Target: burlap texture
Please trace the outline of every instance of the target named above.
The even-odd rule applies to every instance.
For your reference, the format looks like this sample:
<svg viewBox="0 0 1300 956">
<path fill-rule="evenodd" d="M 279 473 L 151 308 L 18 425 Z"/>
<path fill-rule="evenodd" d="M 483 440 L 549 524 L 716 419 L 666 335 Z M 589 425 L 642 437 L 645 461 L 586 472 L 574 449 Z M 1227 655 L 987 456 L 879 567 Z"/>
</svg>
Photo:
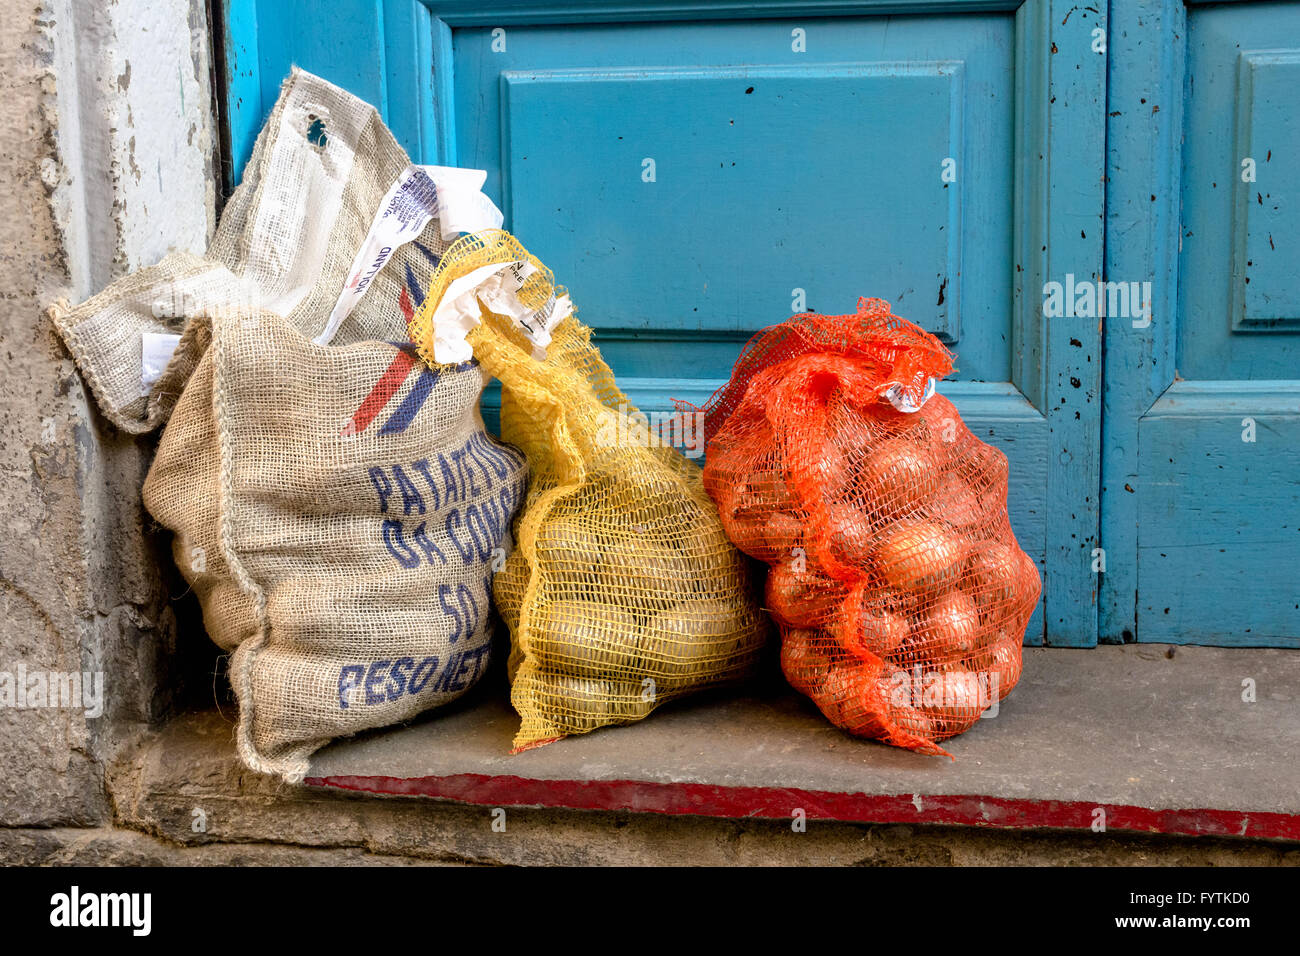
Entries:
<svg viewBox="0 0 1300 956">
<path fill-rule="evenodd" d="M 242 180 L 227 202 L 217 231 L 204 257 L 177 252 L 120 280 L 74 309 L 54 308 L 55 324 L 92 390 L 101 411 L 118 429 L 135 434 L 152 431 L 167 420 L 202 352 L 184 339 L 163 376 L 146 391 L 140 384 L 142 332 L 183 332 L 192 318 L 263 309 L 282 315 L 309 340 L 323 330 L 353 261 L 388 187 L 411 162 L 371 105 L 309 73 L 294 68 L 260 134 Z M 434 220 L 417 242 L 400 247 L 373 281 L 364 299 L 333 336 L 330 344 L 340 346 L 370 340 L 405 341 L 405 325 L 420 303 L 421 287 L 414 277 L 425 277 L 448 245 Z"/>
<path fill-rule="evenodd" d="M 490 658 L 492 565 L 505 559 L 510 519 L 525 490 L 523 455 L 487 436 L 477 410 L 483 376 L 477 365 L 430 371 L 397 346 L 371 341 L 336 349 L 315 346 L 273 312 L 217 321 L 212 344 L 172 415 L 144 488 L 145 505 L 159 522 L 175 531 L 174 557 L 203 604 L 205 624 L 216 643 L 233 652 L 230 677 L 241 706 L 237 742 L 242 760 L 256 770 L 301 780 L 310 754 L 332 738 L 399 722 L 460 696 L 482 674 Z M 357 430 L 355 415 L 394 366 L 409 370 L 407 385 L 395 395 L 388 414 Z"/>
<path fill-rule="evenodd" d="M 287 80 L 206 256 L 178 254 L 122 280 L 76 309 L 56 314 L 56 322 L 105 415 L 123 430 L 140 434 L 168 422 L 144 489 L 145 506 L 174 535 L 174 557 L 202 604 L 205 626 L 216 643 L 232 652 L 231 678 L 240 706 L 237 741 L 240 757 L 253 769 L 300 781 L 313 751 L 332 738 L 402 721 L 463 694 L 488 666 L 491 629 L 491 573 L 508 551 L 509 522 L 524 491 L 524 456 L 486 435 L 477 405 L 485 377 L 475 362 L 431 371 L 420 362 L 408 339 L 406 325 L 422 301 L 422 283 L 448 246 L 436 217 L 415 241 L 394 250 L 327 345 L 316 345 L 389 187 L 410 163 L 372 107 L 314 76 L 295 70 Z M 146 391 L 141 386 L 141 334 L 183 330 L 181 342 L 161 379 Z"/>
</svg>

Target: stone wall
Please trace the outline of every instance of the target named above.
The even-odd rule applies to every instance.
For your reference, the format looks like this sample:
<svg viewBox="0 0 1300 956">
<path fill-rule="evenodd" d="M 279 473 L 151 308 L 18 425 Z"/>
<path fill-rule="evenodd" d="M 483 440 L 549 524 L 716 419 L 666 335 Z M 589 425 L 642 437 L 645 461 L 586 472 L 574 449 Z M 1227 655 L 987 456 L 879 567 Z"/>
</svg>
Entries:
<svg viewBox="0 0 1300 956">
<path fill-rule="evenodd" d="M 121 437 L 99 417 L 45 311 L 54 300 L 80 301 L 115 278 L 177 249 L 204 250 L 215 223 L 217 191 L 207 6 L 200 0 L 155 0 L 6 2 L 0 20 L 0 420 L 0 672 L 9 674 L 11 694 L 20 669 L 36 682 L 54 672 L 103 673 L 103 714 L 88 719 L 84 707 L 13 706 L 41 702 L 40 684 L 29 684 L 0 715 L 0 827 L 98 825 L 111 817 L 103 769 L 123 740 L 168 712 L 186 654 L 177 654 L 176 588 L 144 512 L 138 495 L 151 453 L 151 440 Z"/>
</svg>

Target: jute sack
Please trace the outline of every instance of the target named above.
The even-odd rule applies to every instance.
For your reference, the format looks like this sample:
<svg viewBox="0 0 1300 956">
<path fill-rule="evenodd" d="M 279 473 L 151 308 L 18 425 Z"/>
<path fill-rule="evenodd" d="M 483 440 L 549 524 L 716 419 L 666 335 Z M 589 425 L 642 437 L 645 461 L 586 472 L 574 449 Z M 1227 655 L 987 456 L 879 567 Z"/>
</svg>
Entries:
<svg viewBox="0 0 1300 956">
<path fill-rule="evenodd" d="M 236 741 L 243 761 L 255 770 L 301 780 L 311 753 L 333 738 L 402 721 L 461 695 L 483 673 L 490 657 L 492 565 L 505 559 L 509 521 L 524 492 L 525 465 L 519 452 L 487 436 L 477 407 L 484 377 L 474 363 L 434 372 L 418 362 L 411 347 L 364 341 L 341 349 L 316 347 L 281 317 L 262 311 L 244 319 L 223 316 L 212 324 L 212 342 L 171 416 L 143 490 L 146 508 L 161 524 L 175 531 L 173 554 L 201 601 L 208 633 L 232 655 L 229 674 L 241 707 Z M 408 379 L 385 415 L 366 422 L 377 391 L 399 374 Z"/>
<path fill-rule="evenodd" d="M 242 179 L 225 206 L 214 239 L 204 256 L 177 252 L 118 281 L 76 308 L 53 307 L 52 318 L 104 414 L 120 430 L 134 434 L 151 432 L 166 421 L 207 342 L 201 335 L 185 335 L 190 320 L 226 311 L 268 310 L 284 317 L 309 340 L 338 347 L 369 340 L 407 341 L 406 325 L 420 304 L 429 273 L 458 234 L 501 225 L 500 213 L 473 186 L 475 171 L 413 166 L 372 106 L 314 75 L 294 69 L 261 132 Z M 436 182 L 436 196 L 430 197 L 429 176 Z"/>
<path fill-rule="evenodd" d="M 433 370 L 420 363 L 406 331 L 430 272 L 463 224 L 484 225 L 479 193 L 456 178 L 465 171 L 413 167 L 371 107 L 317 78 L 296 70 L 285 85 L 206 256 L 177 255 L 122 280 L 76 309 L 56 313 L 56 322 L 105 414 L 123 430 L 140 434 L 168 421 L 143 493 L 148 512 L 174 533 L 173 551 L 180 570 L 199 596 L 208 633 L 231 657 L 231 680 L 240 705 L 236 740 L 241 759 L 254 770 L 302 780 L 312 752 L 334 737 L 399 722 L 463 694 L 485 670 L 491 647 L 491 570 L 505 559 L 510 519 L 524 492 L 524 456 L 486 435 L 478 406 L 485 374 L 472 360 Z"/>
<path fill-rule="evenodd" d="M 754 591 L 751 566 L 727 539 L 717 511 L 705 491 L 700 467 L 646 428 L 590 339 L 591 330 L 576 320 L 564 289 L 555 287 L 550 272 L 506 232 L 486 231 L 462 238 L 443 255 L 422 308 L 411 324 L 411 336 L 433 369 L 471 354 L 502 383 L 501 435 L 526 453 L 530 472 L 527 500 L 515 526 L 516 547 L 495 583 L 495 601 L 511 632 L 511 699 L 522 720 L 514 742 L 517 751 L 602 727 L 638 721 L 667 700 L 750 677 L 770 630 Z"/>
</svg>

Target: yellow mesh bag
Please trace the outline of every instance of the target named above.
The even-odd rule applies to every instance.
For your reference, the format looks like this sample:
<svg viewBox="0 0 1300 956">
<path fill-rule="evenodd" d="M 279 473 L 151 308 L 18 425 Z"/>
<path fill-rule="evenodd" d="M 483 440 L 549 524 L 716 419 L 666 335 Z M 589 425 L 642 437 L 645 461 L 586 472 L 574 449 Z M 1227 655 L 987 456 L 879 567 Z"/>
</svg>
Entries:
<svg viewBox="0 0 1300 956">
<path fill-rule="evenodd" d="M 523 721 L 514 742 L 516 751 L 603 726 L 638 721 L 663 702 L 702 689 L 740 680 L 752 673 L 770 626 L 756 601 L 751 566 L 727 539 L 714 504 L 704 490 L 701 469 L 646 428 L 590 340 L 590 330 L 570 315 L 547 327 L 568 305 L 564 288 L 555 286 L 551 273 L 508 233 L 496 231 L 463 237 L 446 252 L 430 281 L 430 291 L 410 324 L 410 335 L 425 360 L 437 368 L 439 347 L 455 337 L 438 305 L 463 277 L 488 272 L 487 266 L 509 266 L 523 314 L 506 315 L 487 307 L 484 295 L 462 296 L 458 316 L 467 342 L 484 369 L 502 382 L 501 436 L 525 452 L 530 466 L 529 490 L 515 526 L 515 548 L 494 580 L 495 602 L 513 637 L 509 666 L 512 702 Z"/>
</svg>

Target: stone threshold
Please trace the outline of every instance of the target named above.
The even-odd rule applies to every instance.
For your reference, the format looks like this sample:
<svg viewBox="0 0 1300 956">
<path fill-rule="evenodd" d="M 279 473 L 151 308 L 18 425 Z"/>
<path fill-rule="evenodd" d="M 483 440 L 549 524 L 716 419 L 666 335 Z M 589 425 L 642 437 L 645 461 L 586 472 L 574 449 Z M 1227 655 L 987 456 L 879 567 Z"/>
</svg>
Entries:
<svg viewBox="0 0 1300 956">
<path fill-rule="evenodd" d="M 317 753 L 306 785 L 319 790 L 435 799 L 479 806 L 592 810 L 747 819 L 805 819 L 842 822 L 1121 832 L 1300 841 L 1300 651 L 1126 644 L 1085 650 L 1026 648 L 1024 677 L 996 714 L 945 744 L 956 759 L 923 756 L 850 737 L 830 727 L 809 702 L 784 686 L 750 690 L 743 696 L 716 693 L 667 705 L 639 724 L 602 730 L 513 755 L 509 751 L 517 721 L 501 687 L 486 687 L 461 704 L 408 725 L 340 741 Z"/>
</svg>

